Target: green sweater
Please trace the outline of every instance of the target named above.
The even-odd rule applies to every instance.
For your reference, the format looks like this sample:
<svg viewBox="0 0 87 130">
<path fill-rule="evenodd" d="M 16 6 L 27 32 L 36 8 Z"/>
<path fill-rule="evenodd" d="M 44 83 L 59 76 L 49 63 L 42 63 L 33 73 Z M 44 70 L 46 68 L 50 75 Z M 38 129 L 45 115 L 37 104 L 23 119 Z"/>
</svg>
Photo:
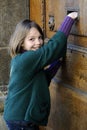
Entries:
<svg viewBox="0 0 87 130">
<path fill-rule="evenodd" d="M 58 59 L 58 58 L 62 56 L 65 51 L 66 41 L 67 43 L 67 38 L 63 32 L 58 31 L 49 41 L 46 45 L 43 46 L 39 49 L 35 51 L 27 51 L 21 54 L 19 54 L 11 60 L 11 70 L 9 83 L 8 88 L 8 94 L 5 102 L 4 113 L 4 119 L 10 121 L 17 120 L 15 121 L 23 120 L 33 122 L 39 125 L 47 125 L 49 113 L 50 111 L 50 98 L 49 87 L 45 73 L 43 68 L 47 65 Z"/>
</svg>

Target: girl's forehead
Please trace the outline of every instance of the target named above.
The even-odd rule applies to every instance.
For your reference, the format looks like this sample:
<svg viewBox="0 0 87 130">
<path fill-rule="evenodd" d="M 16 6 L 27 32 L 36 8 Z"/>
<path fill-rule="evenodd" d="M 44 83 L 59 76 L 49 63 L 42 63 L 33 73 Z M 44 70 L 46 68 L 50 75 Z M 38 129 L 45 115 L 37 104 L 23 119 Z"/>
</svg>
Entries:
<svg viewBox="0 0 87 130">
<path fill-rule="evenodd" d="M 37 28 L 33 27 L 28 31 L 27 35 L 28 37 L 41 35 L 39 31 L 38 32 Z"/>
</svg>

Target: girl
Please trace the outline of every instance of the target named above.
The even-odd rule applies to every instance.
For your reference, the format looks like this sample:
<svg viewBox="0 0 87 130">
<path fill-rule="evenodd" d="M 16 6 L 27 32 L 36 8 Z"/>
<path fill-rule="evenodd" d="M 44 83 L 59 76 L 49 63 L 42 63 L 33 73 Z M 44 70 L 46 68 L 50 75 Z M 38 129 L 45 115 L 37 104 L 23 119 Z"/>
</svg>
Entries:
<svg viewBox="0 0 87 130">
<path fill-rule="evenodd" d="M 10 50 L 10 54 L 12 58 L 11 62 L 11 66 L 10 77 L 8 88 L 8 92 L 5 104 L 4 111 L 4 118 L 8 126 L 8 130 L 39 130 L 39 126 L 46 126 L 48 121 L 48 117 L 50 112 L 50 103 L 49 84 L 56 71 L 51 73 L 49 72 L 53 69 L 54 69 L 58 62 L 55 62 L 57 63 L 51 65 L 47 70 L 44 70 L 44 67 L 50 64 L 58 59 L 63 56 L 64 56 L 66 49 L 67 38 L 74 22 L 78 15 L 77 11 L 72 13 L 68 14 L 65 19 L 59 30 L 48 42 L 47 44 L 44 44 L 43 40 L 44 40 L 43 32 L 42 31 L 38 24 L 32 21 L 26 19 L 17 24 L 15 31 L 11 37 L 9 46 Z"/>
</svg>

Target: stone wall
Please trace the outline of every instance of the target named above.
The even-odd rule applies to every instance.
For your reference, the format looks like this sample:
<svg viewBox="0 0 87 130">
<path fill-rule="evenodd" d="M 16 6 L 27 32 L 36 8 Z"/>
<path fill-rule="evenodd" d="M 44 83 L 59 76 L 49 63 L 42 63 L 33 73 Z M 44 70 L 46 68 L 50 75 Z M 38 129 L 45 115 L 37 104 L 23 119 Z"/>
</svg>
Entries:
<svg viewBox="0 0 87 130">
<path fill-rule="evenodd" d="M 9 74 L 9 66 L 10 58 L 8 52 L 8 45 L 10 37 L 14 29 L 16 24 L 21 20 L 25 18 L 29 18 L 29 0 L 3 0 L 5 1 L 1 0 L 0 1 L 0 85 L 4 85 L 8 84 Z"/>
</svg>

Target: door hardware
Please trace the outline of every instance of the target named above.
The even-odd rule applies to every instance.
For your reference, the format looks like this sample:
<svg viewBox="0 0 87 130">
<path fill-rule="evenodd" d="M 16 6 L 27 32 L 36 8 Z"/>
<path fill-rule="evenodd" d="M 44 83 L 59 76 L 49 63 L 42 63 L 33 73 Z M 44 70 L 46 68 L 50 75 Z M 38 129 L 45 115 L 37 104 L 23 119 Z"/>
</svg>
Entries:
<svg viewBox="0 0 87 130">
<path fill-rule="evenodd" d="M 55 23 L 54 16 L 50 15 L 49 16 L 49 20 L 48 24 L 50 31 L 53 31 L 54 29 Z"/>
</svg>

